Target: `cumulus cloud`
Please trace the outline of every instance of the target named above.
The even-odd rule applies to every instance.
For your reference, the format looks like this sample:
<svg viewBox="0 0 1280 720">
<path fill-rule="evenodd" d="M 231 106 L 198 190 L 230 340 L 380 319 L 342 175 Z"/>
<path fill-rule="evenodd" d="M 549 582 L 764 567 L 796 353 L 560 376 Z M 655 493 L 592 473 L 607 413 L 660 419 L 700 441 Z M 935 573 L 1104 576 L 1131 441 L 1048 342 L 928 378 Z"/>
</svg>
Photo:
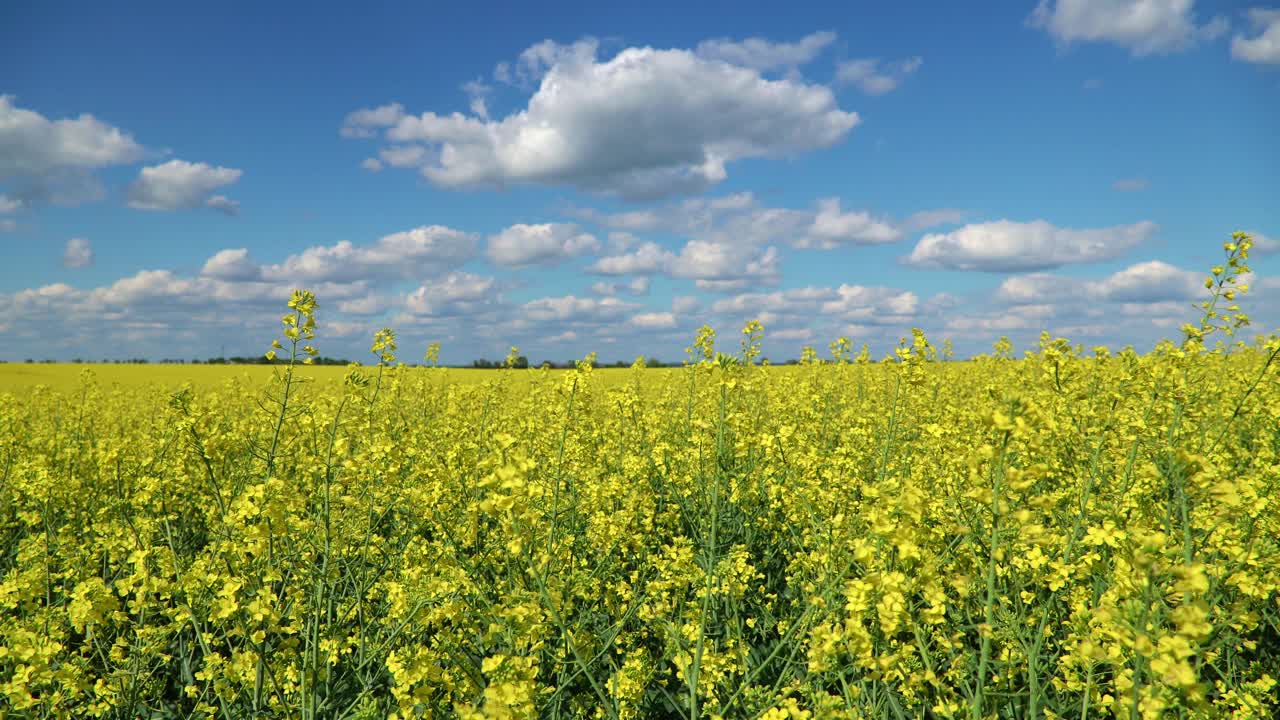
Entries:
<svg viewBox="0 0 1280 720">
<path fill-rule="evenodd" d="M 831 89 L 794 79 L 768 80 L 757 69 L 708 58 L 683 49 L 626 48 L 609 60 L 598 60 L 594 41 L 565 46 L 546 41 L 527 50 L 511 74 L 541 78 L 526 107 L 500 120 L 462 113 L 407 115 L 396 104 L 352 113 L 343 128 L 349 138 L 380 131 L 391 145 L 415 145 L 427 148 L 417 168 L 426 179 L 440 187 L 453 188 L 518 184 L 566 185 L 593 192 L 639 198 L 700 191 L 725 179 L 729 163 L 744 158 L 781 155 L 830 146 L 841 141 L 859 121 L 857 114 L 839 109 Z"/>
<path fill-rule="evenodd" d="M 552 223 L 548 224 L 515 224 L 492 236 L 488 240 L 486 255 L 492 263 L 509 267 L 523 267 L 538 264 L 546 265 L 558 263 L 570 258 L 599 250 L 601 245 L 594 235 L 582 232 L 576 225 L 569 223 Z"/>
<path fill-rule="evenodd" d="M 754 284 L 776 285 L 780 276 L 780 258 L 776 248 L 768 247 L 762 249 L 743 244 L 731 244 L 712 241 L 690 240 L 677 252 L 672 252 L 653 242 L 645 242 L 630 252 L 601 258 L 587 268 L 592 272 L 605 275 L 642 275 L 663 274 L 671 277 L 692 280 L 701 289 L 717 291 L 734 291 Z"/>
<path fill-rule="evenodd" d="M 857 244 L 879 244 L 896 242 L 904 236 L 903 231 L 887 220 L 876 218 L 864 211 L 844 212 L 839 199 L 830 198 L 819 201 L 818 210 L 807 235 L 814 240 L 819 247 L 830 248 L 848 243 Z M 807 238 L 799 242 L 808 243 Z"/>
<path fill-rule="evenodd" d="M 712 311 L 735 319 L 762 318 L 769 325 L 793 326 L 806 324 L 815 319 L 822 319 L 842 324 L 855 321 L 865 325 L 897 325 L 907 322 L 921 310 L 920 299 L 915 293 L 893 288 L 843 284 L 836 287 L 804 287 L 765 293 L 753 292 L 743 293 L 716 301 L 712 306 Z"/>
<path fill-rule="evenodd" d="M 1252 8 L 1247 12 L 1251 28 L 1255 34 L 1251 36 L 1240 33 L 1234 34 L 1231 44 L 1231 54 L 1234 59 L 1257 64 L 1280 64 L 1280 8 Z"/>
<path fill-rule="evenodd" d="M 251 259 L 246 248 L 224 249 L 207 259 L 203 266 L 200 275 L 207 277 L 229 281 L 247 281 L 260 279 L 262 275 L 261 267 Z"/>
<path fill-rule="evenodd" d="M 899 241 L 909 232 L 961 221 L 966 213 L 952 208 L 918 212 L 900 221 L 862 209 L 844 209 L 840 198 L 823 198 L 807 209 L 763 207 L 750 191 L 717 197 L 688 199 L 653 209 L 614 213 L 606 213 L 586 208 L 570 208 L 568 212 L 578 218 L 608 228 L 631 232 L 661 231 L 724 244 L 746 244 L 753 245 L 786 244 L 802 248 L 830 249 L 845 245 L 873 245 Z"/>
<path fill-rule="evenodd" d="M 90 114 L 82 114 L 76 118 L 51 120 L 34 111 L 16 107 L 13 95 L 0 95 L 0 179 L 28 176 L 37 177 L 66 169 L 87 170 L 134 162 L 142 157 L 143 150 L 128 133 L 100 121 Z"/>
<path fill-rule="evenodd" d="M 441 226 L 423 226 L 407 231 L 387 235 L 368 245 L 357 245 L 345 240 L 327 246 L 314 246 L 287 257 L 279 263 L 261 264 L 253 260 L 246 248 L 223 249 L 209 258 L 202 267 L 200 277 L 230 282 L 268 281 L 281 282 L 325 282 L 344 283 L 418 279 L 439 274 L 461 265 L 474 256 L 477 243 L 475 235 Z"/>
<path fill-rule="evenodd" d="M 639 328 L 646 329 L 665 329 L 674 328 L 677 324 L 675 316 L 670 312 L 651 312 L 647 313 L 642 313 L 632 316 L 629 321 L 633 325 Z"/>
<path fill-rule="evenodd" d="M 482 310 L 491 309 L 502 302 L 495 278 L 463 272 L 451 272 L 443 277 L 421 286 L 406 295 L 405 307 L 413 314 L 439 317 L 472 315 Z"/>
<path fill-rule="evenodd" d="M 1191 301 L 1204 295 L 1203 274 L 1179 268 L 1157 259 L 1132 265 L 1098 280 L 1057 276 L 1044 273 L 1035 273 L 1007 278 L 999 286 L 994 294 L 995 300 L 1013 305 L 1039 305 L 1049 303 L 1103 301 L 1134 303 L 1150 303 L 1170 301 Z"/>
<path fill-rule="evenodd" d="M 1158 229 L 1154 222 L 1146 221 L 1125 225 L 1093 229 L 1058 228 L 1045 221 L 1019 222 L 1000 220 L 966 225 L 952 232 L 927 234 L 917 244 L 905 262 L 918 267 L 995 272 L 1006 272 L 1049 269 L 1069 264 L 1091 263 L 1114 258 L 1150 238 Z"/>
<path fill-rule="evenodd" d="M 88 173 L 97 169 L 135 162 L 143 157 L 144 149 L 125 131 L 105 123 L 89 114 L 82 114 L 77 117 L 52 120 L 35 111 L 15 106 L 13 95 L 0 95 L 0 181 L 14 181 L 25 204 L 49 202 L 73 204 L 102 196 L 101 185 Z"/>
<path fill-rule="evenodd" d="M 591 272 L 607 275 L 651 274 L 667 272 L 676 255 L 654 242 L 645 242 L 633 250 L 625 253 L 600 258 L 588 268 Z"/>
<path fill-rule="evenodd" d="M 696 53 L 701 57 L 723 61 L 733 65 L 764 71 L 795 68 L 809 63 L 836 39 L 836 33 L 828 31 L 820 31 L 808 35 L 796 42 L 773 42 L 761 37 L 752 37 L 741 40 L 722 38 L 703 41 L 696 47 Z"/>
<path fill-rule="evenodd" d="M 583 323 L 602 322 L 618 319 L 640 306 L 613 297 L 595 298 L 568 296 L 541 298 L 526 302 L 520 309 L 521 316 L 528 320 L 539 322 L 557 321 L 562 322 L 570 320 Z"/>
<path fill-rule="evenodd" d="M 434 224 L 388 235 L 369 245 L 357 245 L 345 240 L 329 246 L 315 246 L 288 257 L 280 263 L 262 267 L 263 276 L 311 282 L 350 282 L 356 280 L 409 279 L 436 274 L 459 266 L 475 255 L 477 236 Z"/>
<path fill-rule="evenodd" d="M 1195 0 L 1041 0 L 1028 19 L 1028 25 L 1044 30 L 1064 47 L 1081 42 L 1108 42 L 1128 49 L 1136 56 L 1175 52 L 1188 49 L 1201 41 L 1221 36 L 1229 28 L 1225 19 L 1219 17 L 1200 25 L 1194 10 Z"/>
<path fill-rule="evenodd" d="M 882 95 L 897 89 L 906 79 L 917 71 L 923 64 L 923 58 L 916 56 L 899 61 L 883 62 L 878 58 L 866 58 L 843 61 L 837 67 L 836 79 L 838 83 L 854 85 L 865 93 L 872 95 Z"/>
<path fill-rule="evenodd" d="M 129 206 L 137 209 L 167 211 L 208 207 L 230 215 L 238 214 L 239 203 L 220 195 L 212 195 L 214 190 L 237 182 L 242 174 L 241 170 L 231 168 L 211 166 L 202 162 L 193 163 L 178 159 L 174 159 L 159 165 L 144 167 L 137 178 L 130 186 L 127 193 Z"/>
<path fill-rule="evenodd" d="M 72 238 L 66 242 L 62 256 L 62 263 L 63 267 L 75 269 L 89 266 L 93 261 L 94 255 L 89 240 L 85 238 Z"/>
</svg>

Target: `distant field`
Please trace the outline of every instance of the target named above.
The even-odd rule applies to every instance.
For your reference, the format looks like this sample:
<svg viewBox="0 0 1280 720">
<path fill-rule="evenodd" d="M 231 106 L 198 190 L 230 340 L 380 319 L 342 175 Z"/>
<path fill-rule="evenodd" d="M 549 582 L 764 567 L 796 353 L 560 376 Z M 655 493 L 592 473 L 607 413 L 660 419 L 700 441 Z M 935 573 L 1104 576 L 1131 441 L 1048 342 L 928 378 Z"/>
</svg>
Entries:
<svg viewBox="0 0 1280 720">
<path fill-rule="evenodd" d="M 89 369 L 94 373 L 96 381 L 104 387 L 136 388 L 149 386 L 176 388 L 188 382 L 198 389 L 214 388 L 230 378 L 258 386 L 271 378 L 271 366 L 238 365 L 160 364 L 137 365 L 125 364 L 26 363 L 0 363 L 0 392 L 26 393 L 40 384 L 62 393 L 79 385 L 82 370 Z M 471 384 L 495 377 L 498 371 L 465 368 L 449 369 L 451 383 Z M 301 367 L 301 374 L 321 381 L 341 381 L 347 370 L 342 366 Z M 625 377 L 627 371 L 622 369 L 600 369 L 605 386 L 612 384 L 613 379 Z M 517 375 L 537 375 L 538 371 L 520 370 Z M 553 374 L 561 374 L 564 370 L 549 370 Z M 654 370 L 656 374 L 673 370 Z"/>
</svg>

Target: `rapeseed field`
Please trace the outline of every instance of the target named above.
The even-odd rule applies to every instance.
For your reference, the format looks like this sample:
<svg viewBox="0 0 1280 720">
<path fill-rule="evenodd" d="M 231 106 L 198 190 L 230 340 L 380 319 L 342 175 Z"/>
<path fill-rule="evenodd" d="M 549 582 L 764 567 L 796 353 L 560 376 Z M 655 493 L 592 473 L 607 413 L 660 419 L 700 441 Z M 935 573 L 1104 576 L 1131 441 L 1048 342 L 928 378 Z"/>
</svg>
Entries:
<svg viewBox="0 0 1280 720">
<path fill-rule="evenodd" d="M 505 369 L 462 383 L 451 368 L 401 366 L 394 331 L 376 334 L 371 363 L 331 377 L 306 373 L 325 336 L 317 298 L 297 290 L 269 351 L 288 361 L 269 376 L 180 389 L 106 384 L 90 369 L 72 386 L 0 396 L 0 716 L 42 718 L 831 718 L 1275 718 L 1280 668 L 1280 337 L 1237 343 L 1250 240 L 1238 234 L 1207 278 L 1205 302 L 1179 338 L 1142 355 L 1130 349 L 1081 348 L 1049 335 L 1019 358 L 1005 340 L 984 357 L 950 362 L 918 330 L 882 361 L 840 339 L 789 369 L 760 363 L 760 323 L 727 342 L 705 328 L 691 344 L 684 369 L 656 372 L 639 364 L 603 383 L 589 356 L 569 372 Z"/>
</svg>

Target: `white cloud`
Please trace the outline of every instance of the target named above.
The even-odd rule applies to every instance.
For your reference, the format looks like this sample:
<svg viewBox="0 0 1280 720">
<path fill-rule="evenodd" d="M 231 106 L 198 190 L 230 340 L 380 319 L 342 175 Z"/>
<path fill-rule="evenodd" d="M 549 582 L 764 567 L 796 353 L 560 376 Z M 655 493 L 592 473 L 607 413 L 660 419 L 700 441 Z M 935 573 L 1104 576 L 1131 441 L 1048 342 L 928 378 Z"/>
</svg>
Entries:
<svg viewBox="0 0 1280 720">
<path fill-rule="evenodd" d="M 1201 26 L 1194 12 L 1194 0 L 1041 0 L 1028 19 L 1029 26 L 1045 29 L 1063 47 L 1080 42 L 1109 42 L 1128 49 L 1136 56 L 1174 52 L 1188 49 L 1201 41 L 1219 36 L 1228 29 L 1225 19 L 1217 18 Z"/>
<path fill-rule="evenodd" d="M 416 315 L 445 316 L 472 315 L 482 310 L 489 309 L 501 303 L 501 298 L 497 292 L 496 281 L 492 278 L 464 272 L 452 272 L 441 278 L 421 286 L 405 296 L 405 307 Z"/>
<path fill-rule="evenodd" d="M 330 246 L 315 246 L 290 256 L 280 263 L 262 267 L 261 272 L 264 277 L 286 279 L 297 282 L 334 282 L 373 281 L 384 279 L 412 279 L 435 274 L 457 267 L 475 255 L 477 236 L 435 224 L 384 236 L 371 245 L 361 246 L 344 240 Z"/>
<path fill-rule="evenodd" d="M 632 316 L 629 322 L 636 327 L 646 329 L 667 329 L 674 328 L 677 323 L 674 315 L 670 312 L 651 312 L 649 313 L 642 313 Z"/>
<path fill-rule="evenodd" d="M 780 259 L 776 248 L 770 247 L 762 249 L 746 244 L 730 244 L 712 241 L 690 240 L 676 254 L 653 242 L 647 242 L 628 253 L 600 258 L 587 269 L 593 273 L 608 275 L 639 275 L 662 274 L 675 278 L 691 280 L 701 289 L 725 292 L 733 291 L 756 285 L 776 285 L 780 277 Z"/>
<path fill-rule="evenodd" d="M 907 59 L 885 63 L 878 58 L 855 59 L 842 62 L 837 67 L 836 80 L 841 83 L 854 85 L 867 94 L 880 95 L 893 91 L 922 66 L 923 60 L 919 55 Z"/>
<path fill-rule="evenodd" d="M 62 265 L 67 268 L 82 268 L 92 264 L 94 256 L 89 240 L 84 238 L 73 238 L 68 240 L 65 245 L 62 257 Z"/>
<path fill-rule="evenodd" d="M 261 267 L 250 259 L 248 250 L 244 248 L 221 250 L 207 260 L 202 267 L 201 276 L 229 281 L 249 281 L 261 279 L 262 274 Z"/>
<path fill-rule="evenodd" d="M 357 110 L 347 115 L 340 132 L 343 137 L 352 138 L 366 138 L 375 137 L 378 130 L 393 126 L 405 115 L 403 106 L 397 102 L 377 107 Z"/>
<path fill-rule="evenodd" d="M 25 207 L 25 202 L 20 199 L 11 197 L 0 192 L 0 214 L 5 214 L 17 212 Z"/>
<path fill-rule="evenodd" d="M 379 153 L 380 160 L 379 169 L 384 165 L 397 168 L 415 167 L 421 164 L 427 156 L 427 149 L 420 145 L 394 145 L 382 149 Z"/>
<path fill-rule="evenodd" d="M 510 267 L 521 267 L 538 264 L 554 264 L 587 253 L 599 251 L 601 245 L 594 235 L 582 232 L 575 224 L 553 223 L 549 224 L 515 224 L 489 238 L 486 253 L 489 260 L 499 265 Z"/>
<path fill-rule="evenodd" d="M 1045 221 L 1019 222 L 1001 220 L 967 225 L 951 232 L 928 234 L 921 239 L 905 261 L 909 264 L 922 267 L 1001 272 L 1047 269 L 1064 265 L 1096 262 L 1113 258 L 1150 238 L 1158 228 L 1154 223 L 1147 221 L 1126 225 L 1084 230 L 1056 227 Z"/>
<path fill-rule="evenodd" d="M 1007 278 L 1000 285 L 994 294 L 995 300 L 1013 305 L 1036 305 L 1059 303 L 1077 304 L 1104 301 L 1123 303 L 1149 303 L 1193 300 L 1204 295 L 1203 274 L 1179 268 L 1157 259 L 1132 265 L 1099 280 L 1065 277 L 1043 273 L 1035 273 Z M 1179 305 L 1184 311 L 1186 305 Z"/>
<path fill-rule="evenodd" d="M 819 247 L 830 248 L 846 243 L 861 244 L 879 244 L 896 242 L 903 238 L 903 232 L 889 221 L 875 218 L 865 211 L 842 212 L 839 199 L 830 198 L 819 201 L 819 209 L 810 229 L 809 235 L 817 240 Z"/>
<path fill-rule="evenodd" d="M 672 263 L 670 274 L 674 277 L 694 280 L 697 287 L 702 289 L 723 292 L 737 291 L 745 288 L 776 285 L 780 280 L 780 258 L 776 248 L 770 247 L 759 250 L 754 248 L 695 240 L 687 243 Z"/>
<path fill-rule="evenodd" d="M 540 298 L 526 303 L 521 307 L 521 315 L 530 321 L 539 322 L 557 321 L 602 322 L 619 318 L 638 307 L 636 304 L 623 301 L 613 297 L 597 298 L 582 298 L 571 295 L 559 297 Z"/>
<path fill-rule="evenodd" d="M 134 162 L 142 157 L 143 150 L 128 133 L 102 122 L 88 114 L 52 121 L 34 111 L 15 107 L 13 95 L 0 95 L 0 179 L 24 177 L 38 178 L 64 170 L 87 170 Z"/>
<path fill-rule="evenodd" d="M 650 288 L 650 277 L 640 276 L 626 282 L 611 282 L 599 281 L 592 284 L 591 289 L 594 294 L 606 296 L 612 296 L 624 293 L 636 296 L 648 295 Z"/>
<path fill-rule="evenodd" d="M 724 196 L 689 199 L 654 209 L 616 213 L 606 213 L 587 208 L 571 208 L 567 211 L 576 217 L 609 228 L 631 231 L 664 231 L 728 245 L 765 245 L 786 243 L 795 247 L 829 249 L 848 244 L 861 245 L 880 244 L 900 240 L 908 232 L 961 221 L 966 213 L 952 208 L 917 212 L 901 222 L 863 210 L 844 210 L 839 198 L 821 198 L 812 209 L 775 208 L 762 206 L 749 191 Z"/>
<path fill-rule="evenodd" d="M 361 168 L 374 173 L 381 171 L 383 168 L 383 164 L 379 159 L 370 157 L 361 161 Z"/>
<path fill-rule="evenodd" d="M 701 309 L 702 303 L 699 298 L 692 296 L 675 296 L 672 301 L 672 311 L 679 315 L 683 315 L 696 312 Z"/>
<path fill-rule="evenodd" d="M 795 68 L 809 63 L 836 39 L 836 33 L 827 31 L 820 31 L 811 34 L 794 43 L 776 43 L 760 37 L 752 37 L 737 41 L 726 38 L 711 39 L 699 43 L 695 52 L 701 57 L 723 61 L 733 65 L 764 71 Z"/>
<path fill-rule="evenodd" d="M 0 181 L 14 181 L 18 198 L 9 198 L 27 205 L 51 203 L 71 205 L 101 198 L 104 194 L 101 184 L 90 172 L 97 169 L 135 162 L 143 157 L 144 149 L 127 133 L 85 113 L 77 117 L 51 120 L 34 111 L 15 106 L 13 95 L 0 95 Z"/>
<path fill-rule="evenodd" d="M 857 114 L 840 110 L 829 88 L 793 80 L 767 80 L 756 69 L 707 59 L 684 49 L 627 48 L 608 61 L 597 61 L 594 41 L 565 46 L 547 41 L 526 50 L 517 69 L 530 77 L 540 76 L 540 84 L 524 109 L 499 120 L 464 114 L 403 116 L 392 106 L 353 113 L 345 126 L 349 135 L 385 126 L 385 139 L 392 144 L 421 144 L 431 149 L 419 165 L 423 177 L 445 188 L 485 186 L 500 187 L 515 183 L 567 185 L 590 191 L 636 198 L 699 191 L 725 179 L 727 164 L 742 158 L 780 155 L 830 146 L 842 140 L 859 121 Z"/>
<path fill-rule="evenodd" d="M 1251 8 L 1248 12 L 1251 27 L 1257 34 L 1251 37 L 1238 33 L 1233 36 L 1231 44 L 1231 54 L 1233 58 L 1247 62 L 1261 64 L 1280 64 L 1280 8 Z"/>
<path fill-rule="evenodd" d="M 661 273 L 667 271 L 676 255 L 654 242 L 645 242 L 632 251 L 622 254 L 600 258 L 588 268 L 591 272 L 607 275 L 647 274 Z"/>
<path fill-rule="evenodd" d="M 228 198 L 222 195 L 214 195 L 206 199 L 205 206 L 228 215 L 234 216 L 239 214 L 240 205 L 239 201 Z"/>
<path fill-rule="evenodd" d="M 1258 232 L 1250 231 L 1249 234 L 1253 241 L 1253 247 L 1252 252 L 1256 255 L 1268 255 L 1280 252 L 1280 240 L 1263 234 Z"/>
<path fill-rule="evenodd" d="M 1150 183 L 1146 178 L 1140 177 L 1117 179 L 1112 185 L 1113 190 L 1121 192 L 1133 192 L 1145 190 L 1149 187 Z"/>
<path fill-rule="evenodd" d="M 137 178 L 128 189 L 128 205 L 136 209 L 170 211 L 205 206 L 233 216 L 238 212 L 239 204 L 221 195 L 210 195 L 214 190 L 237 182 L 242 174 L 241 170 L 231 168 L 211 166 L 203 162 L 193 163 L 178 159 L 174 159 L 160 165 L 144 167 Z"/>
</svg>

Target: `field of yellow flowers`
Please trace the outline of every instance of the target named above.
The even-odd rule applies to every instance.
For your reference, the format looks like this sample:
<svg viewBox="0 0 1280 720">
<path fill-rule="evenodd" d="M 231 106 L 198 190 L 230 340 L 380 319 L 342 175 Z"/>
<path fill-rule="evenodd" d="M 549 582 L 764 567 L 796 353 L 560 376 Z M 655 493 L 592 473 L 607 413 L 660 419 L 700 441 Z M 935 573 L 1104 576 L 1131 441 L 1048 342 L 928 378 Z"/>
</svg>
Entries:
<svg viewBox="0 0 1280 720">
<path fill-rule="evenodd" d="M 452 382 L 454 369 L 399 366 L 394 332 L 383 330 L 373 341 L 377 362 L 330 380 L 300 372 L 324 335 L 313 295 L 297 291 L 272 350 L 286 360 L 266 386 L 232 379 L 213 389 L 106 388 L 88 371 L 74 388 L 0 395 L 0 717 L 227 718 L 902 718 L 1275 717 L 1280 694 L 1280 337 L 1232 346 L 1232 333 L 1247 321 L 1234 305 L 1247 269 L 1248 238 L 1239 236 L 1208 280 L 1202 319 L 1151 353 L 1081 349 L 1049 336 L 1019 360 L 1006 341 L 976 360 L 945 362 L 918 331 L 880 363 L 839 340 L 826 358 L 808 350 L 798 368 L 759 364 L 760 325 L 752 322 L 727 354 L 708 329 L 699 334 L 681 371 L 630 370 L 604 383 L 589 357 L 571 372 L 506 369 L 473 383 Z"/>
</svg>

